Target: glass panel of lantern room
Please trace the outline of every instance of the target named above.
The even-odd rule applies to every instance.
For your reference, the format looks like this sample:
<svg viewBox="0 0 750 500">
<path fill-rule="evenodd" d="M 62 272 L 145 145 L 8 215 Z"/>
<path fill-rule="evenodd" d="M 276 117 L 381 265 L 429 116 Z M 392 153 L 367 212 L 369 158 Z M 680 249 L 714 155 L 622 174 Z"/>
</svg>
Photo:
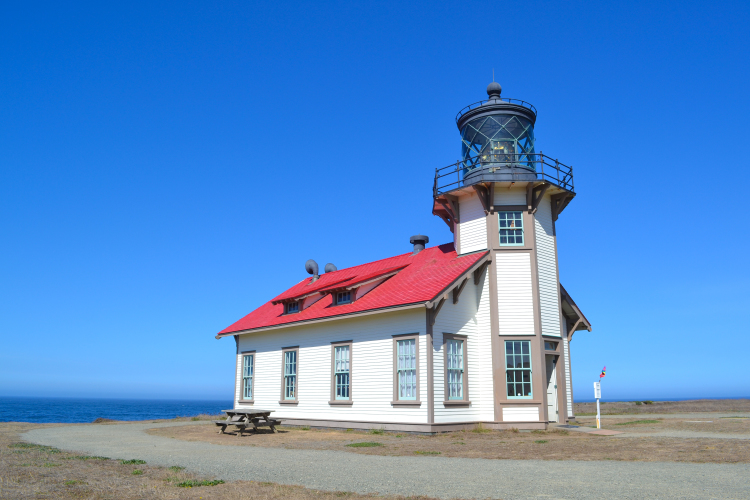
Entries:
<svg viewBox="0 0 750 500">
<path fill-rule="evenodd" d="M 492 141 L 502 142 L 507 141 L 512 141 L 512 145 L 512 149 L 505 149 L 505 154 L 515 154 L 520 156 L 520 162 L 526 162 L 532 159 L 526 156 L 534 153 L 534 136 L 533 125 L 527 119 L 512 115 L 493 115 L 480 117 L 466 124 L 461 132 L 462 140 L 462 154 L 464 160 L 479 153 L 489 154 L 488 147 L 492 147 Z M 529 168 L 534 166 L 530 163 Z"/>
</svg>

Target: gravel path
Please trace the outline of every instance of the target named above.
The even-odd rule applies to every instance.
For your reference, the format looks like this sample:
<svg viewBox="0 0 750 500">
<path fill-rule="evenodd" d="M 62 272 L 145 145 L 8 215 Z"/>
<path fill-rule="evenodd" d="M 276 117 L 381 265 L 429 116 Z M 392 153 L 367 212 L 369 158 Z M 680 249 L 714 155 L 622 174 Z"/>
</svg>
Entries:
<svg viewBox="0 0 750 500">
<path fill-rule="evenodd" d="M 229 446 L 184 441 L 145 434 L 144 429 L 194 424 L 194 422 L 159 424 L 82 425 L 35 429 L 23 435 L 24 440 L 63 449 L 122 459 L 142 459 L 153 465 L 181 465 L 192 471 L 228 480 L 251 480 L 302 485 L 310 488 L 365 493 L 374 492 L 407 495 L 423 494 L 443 498 L 491 498 L 516 499 L 542 497 L 581 499 L 624 498 L 750 498 L 750 464 L 704 464 L 659 462 L 498 460 L 432 457 L 388 457 L 331 451 Z"/>
</svg>

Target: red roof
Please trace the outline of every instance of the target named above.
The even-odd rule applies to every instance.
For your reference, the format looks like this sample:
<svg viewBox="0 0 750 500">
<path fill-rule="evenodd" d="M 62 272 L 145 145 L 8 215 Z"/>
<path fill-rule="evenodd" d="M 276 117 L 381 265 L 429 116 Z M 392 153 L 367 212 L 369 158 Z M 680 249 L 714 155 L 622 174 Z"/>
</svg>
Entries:
<svg viewBox="0 0 750 500">
<path fill-rule="evenodd" d="M 450 243 L 425 249 L 415 255 L 409 253 L 321 275 L 315 282 L 307 278 L 220 332 L 219 335 L 242 331 L 294 323 L 430 301 L 434 299 L 489 252 L 479 252 L 458 257 L 451 242 Z M 333 306 L 331 293 L 327 295 L 298 313 L 284 315 L 284 306 L 280 301 L 293 299 L 322 291 L 359 284 L 394 272 L 395 274 L 353 303 Z"/>
</svg>

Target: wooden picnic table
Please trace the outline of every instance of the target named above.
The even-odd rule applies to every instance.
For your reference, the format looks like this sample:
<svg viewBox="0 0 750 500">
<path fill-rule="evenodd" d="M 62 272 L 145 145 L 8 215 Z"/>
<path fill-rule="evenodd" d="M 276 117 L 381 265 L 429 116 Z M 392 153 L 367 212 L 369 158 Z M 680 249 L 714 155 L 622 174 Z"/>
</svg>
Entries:
<svg viewBox="0 0 750 500">
<path fill-rule="evenodd" d="M 237 437 L 241 436 L 244 431 L 251 427 L 253 431 L 257 431 L 259 427 L 269 427 L 274 433 L 278 432 L 274 426 L 280 425 L 281 420 L 274 420 L 269 418 L 272 411 L 257 409 L 231 409 L 222 411 L 228 416 L 225 420 L 215 420 L 214 423 L 221 428 L 219 432 L 223 434 L 228 426 L 235 426 L 237 430 Z"/>
</svg>

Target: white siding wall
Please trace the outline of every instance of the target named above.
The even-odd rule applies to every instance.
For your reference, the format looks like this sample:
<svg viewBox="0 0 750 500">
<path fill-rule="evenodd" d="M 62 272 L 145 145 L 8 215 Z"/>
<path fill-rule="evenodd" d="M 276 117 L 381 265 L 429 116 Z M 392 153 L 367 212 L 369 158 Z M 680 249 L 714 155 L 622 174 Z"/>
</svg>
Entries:
<svg viewBox="0 0 750 500">
<path fill-rule="evenodd" d="M 480 200 L 476 193 L 469 196 L 464 196 L 459 199 L 459 217 L 460 221 L 458 230 L 459 234 L 459 245 L 458 254 L 464 254 L 488 248 L 487 247 L 487 238 L 486 215 Z"/>
<path fill-rule="evenodd" d="M 433 358 L 435 379 L 434 386 L 435 413 L 435 423 L 470 421 L 494 420 L 493 393 L 489 291 L 489 281 L 486 272 L 478 285 L 474 285 L 473 276 L 469 274 L 469 282 L 465 285 L 458 304 L 453 304 L 451 296 L 447 299 L 440 312 L 433 327 Z M 471 403 L 471 407 L 444 407 L 445 393 L 445 378 L 443 333 L 467 335 L 464 366 L 468 369 L 468 393 Z"/>
<path fill-rule="evenodd" d="M 501 186 L 496 183 L 495 187 L 494 206 L 507 205 L 526 205 L 526 192 L 525 188 L 516 188 L 514 187 L 510 189 L 506 186 Z"/>
<path fill-rule="evenodd" d="M 540 408 L 536 406 L 527 406 L 523 407 L 503 407 L 503 421 L 508 422 L 536 422 L 540 421 Z"/>
<path fill-rule="evenodd" d="M 549 196 L 545 196 L 541 201 L 535 216 L 535 226 L 540 299 L 541 327 L 543 335 L 561 336 L 560 315 L 558 295 L 559 289 L 557 274 L 555 247 L 555 240 L 551 210 L 551 201 Z"/>
<path fill-rule="evenodd" d="M 567 412 L 569 417 L 573 417 L 572 385 L 570 363 L 570 359 L 569 344 L 567 338 L 563 338 L 562 342 L 563 346 L 563 354 L 565 358 L 565 374 L 566 394 Z"/>
<path fill-rule="evenodd" d="M 534 320 L 530 254 L 526 252 L 495 253 L 497 273 L 499 330 L 500 335 L 534 335 Z"/>
<path fill-rule="evenodd" d="M 273 415 L 280 418 L 323 419 L 380 422 L 427 423 L 426 343 L 425 338 L 426 320 L 424 308 L 400 312 L 384 313 L 352 319 L 346 319 L 261 333 L 241 335 L 239 345 L 241 351 L 256 350 L 254 405 L 235 403 L 236 408 L 252 407 L 273 410 Z M 390 403 L 393 398 L 393 334 L 419 333 L 419 366 L 421 407 L 393 407 Z M 330 406 L 331 368 L 331 341 L 353 340 L 351 356 L 352 407 Z M 281 392 L 282 360 L 281 347 L 299 345 L 298 372 L 298 394 L 299 402 L 297 406 L 280 405 Z M 238 380 L 235 402 L 239 397 L 239 361 L 237 374 Z"/>
</svg>

